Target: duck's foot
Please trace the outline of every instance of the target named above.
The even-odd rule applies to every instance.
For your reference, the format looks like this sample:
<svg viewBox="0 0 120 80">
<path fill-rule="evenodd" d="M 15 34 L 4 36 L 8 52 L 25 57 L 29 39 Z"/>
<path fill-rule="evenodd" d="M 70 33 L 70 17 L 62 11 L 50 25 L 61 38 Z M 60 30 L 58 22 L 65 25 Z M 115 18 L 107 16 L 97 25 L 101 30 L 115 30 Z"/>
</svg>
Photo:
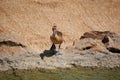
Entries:
<svg viewBox="0 0 120 80">
<path fill-rule="evenodd" d="M 57 51 L 56 55 L 55 53 L 56 56 L 61 55 L 63 54 L 59 51 Z"/>
</svg>

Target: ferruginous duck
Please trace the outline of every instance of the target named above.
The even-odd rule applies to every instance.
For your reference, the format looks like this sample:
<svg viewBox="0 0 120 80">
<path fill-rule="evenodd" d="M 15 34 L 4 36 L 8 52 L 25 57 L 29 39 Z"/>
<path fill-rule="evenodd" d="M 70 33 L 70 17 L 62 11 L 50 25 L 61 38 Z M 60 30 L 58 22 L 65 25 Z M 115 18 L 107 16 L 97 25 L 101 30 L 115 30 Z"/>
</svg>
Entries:
<svg viewBox="0 0 120 80">
<path fill-rule="evenodd" d="M 58 44 L 59 45 L 58 50 L 56 54 L 57 55 L 61 55 L 60 50 L 61 45 L 63 42 L 62 32 L 61 32 L 57 30 L 57 26 L 53 26 L 52 29 L 53 33 L 50 37 L 51 40 L 53 44 L 52 43 L 52 48 L 53 46 L 55 51 L 56 50 L 56 46 L 54 45 Z"/>
</svg>

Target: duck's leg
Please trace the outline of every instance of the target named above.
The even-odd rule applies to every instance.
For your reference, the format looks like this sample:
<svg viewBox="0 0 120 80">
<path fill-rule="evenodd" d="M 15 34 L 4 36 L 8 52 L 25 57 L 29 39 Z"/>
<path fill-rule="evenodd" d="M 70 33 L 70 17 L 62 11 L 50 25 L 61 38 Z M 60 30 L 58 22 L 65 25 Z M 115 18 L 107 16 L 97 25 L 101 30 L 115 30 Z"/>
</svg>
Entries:
<svg viewBox="0 0 120 80">
<path fill-rule="evenodd" d="M 59 44 L 58 50 L 56 54 L 57 55 L 62 55 L 60 51 L 61 44 Z"/>
</svg>

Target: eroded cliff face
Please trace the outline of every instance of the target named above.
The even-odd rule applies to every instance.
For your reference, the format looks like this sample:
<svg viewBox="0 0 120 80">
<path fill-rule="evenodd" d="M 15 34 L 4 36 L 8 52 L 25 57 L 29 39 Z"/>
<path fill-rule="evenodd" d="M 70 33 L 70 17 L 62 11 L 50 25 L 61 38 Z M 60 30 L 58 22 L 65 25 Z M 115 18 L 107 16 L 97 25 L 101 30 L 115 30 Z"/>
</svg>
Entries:
<svg viewBox="0 0 120 80">
<path fill-rule="evenodd" d="M 62 31 L 64 35 L 65 43 L 63 43 L 62 48 L 64 48 L 67 46 L 72 45 L 72 42 L 80 37 L 84 32 L 96 30 L 94 31 L 111 31 L 120 34 L 120 1 L 118 0 L 0 0 L 0 42 L 7 41 L 11 41 L 15 43 L 23 45 L 38 52 L 47 49 L 49 49 L 51 45 L 50 36 L 52 33 L 51 28 L 53 25 L 57 25 L 60 31 Z M 5 52 L 14 52 L 14 49 L 11 51 L 10 46 L 2 45 L 0 48 L 1 48 L 0 53 Z M 15 47 L 14 45 L 15 50 L 19 50 L 21 46 L 20 46 Z M 6 49 L 10 49 L 10 51 L 8 50 Z"/>
</svg>

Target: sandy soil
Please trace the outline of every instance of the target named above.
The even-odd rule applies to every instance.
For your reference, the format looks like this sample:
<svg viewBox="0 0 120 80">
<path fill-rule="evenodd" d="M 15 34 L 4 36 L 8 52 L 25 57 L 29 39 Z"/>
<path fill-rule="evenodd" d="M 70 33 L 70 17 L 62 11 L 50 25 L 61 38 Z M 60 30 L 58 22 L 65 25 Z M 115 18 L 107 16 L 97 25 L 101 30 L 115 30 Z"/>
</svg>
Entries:
<svg viewBox="0 0 120 80">
<path fill-rule="evenodd" d="M 52 33 L 51 28 L 53 25 L 57 25 L 59 29 L 59 30 L 63 32 L 65 41 L 62 46 L 63 49 L 67 46 L 72 45 L 73 41 L 80 38 L 81 35 L 85 32 L 94 30 L 105 31 L 111 31 L 120 34 L 120 1 L 118 0 L 0 0 L 0 41 L 6 40 L 10 40 L 15 42 L 20 43 L 36 51 L 41 51 L 47 49 L 49 49 L 51 45 L 50 36 Z"/>
</svg>

